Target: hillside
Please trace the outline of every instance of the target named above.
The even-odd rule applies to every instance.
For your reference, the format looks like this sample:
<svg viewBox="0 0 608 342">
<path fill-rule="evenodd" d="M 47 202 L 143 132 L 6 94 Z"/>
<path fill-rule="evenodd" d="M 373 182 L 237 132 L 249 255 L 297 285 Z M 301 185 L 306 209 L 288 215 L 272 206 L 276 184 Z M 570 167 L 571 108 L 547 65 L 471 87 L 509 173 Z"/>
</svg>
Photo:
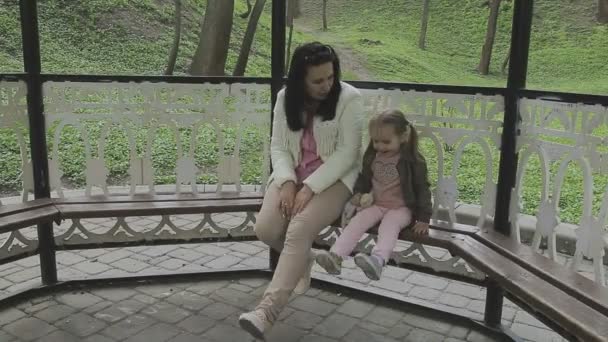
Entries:
<svg viewBox="0 0 608 342">
<path fill-rule="evenodd" d="M 476 70 L 485 36 L 488 9 L 481 0 L 431 0 L 426 51 L 420 50 L 417 45 L 422 7 L 422 0 L 384 0 L 380 1 L 358 0 L 330 0 L 328 4 L 329 32 L 320 34 L 334 43 L 348 46 L 367 61 L 366 66 L 378 80 L 385 80 L 433 83 L 502 86 L 506 85 L 506 77 L 499 71 L 508 51 L 511 29 L 512 1 L 502 1 L 491 67 L 490 76 L 480 76 Z M 594 18 L 596 2 L 592 0 L 536 0 L 530 54 L 528 82 L 530 88 L 608 94 L 608 25 L 598 25 Z M 300 22 L 302 26 L 318 30 L 321 26 L 321 0 L 303 1 L 304 15 Z"/>
<path fill-rule="evenodd" d="M 303 16 L 296 20 L 295 43 L 313 38 L 336 44 L 346 63 L 346 78 L 491 86 L 505 86 L 506 78 L 499 69 L 508 52 L 511 21 L 512 1 L 503 0 L 490 75 L 482 76 L 475 71 L 484 39 L 488 10 L 483 0 L 432 0 L 426 50 L 417 48 L 422 0 L 328 0 L 329 32 L 321 32 L 321 0 L 301 0 Z M 136 74 L 160 74 L 164 68 L 173 37 L 173 0 L 89 0 L 85 1 L 45 0 L 39 3 L 41 40 L 44 72 L 59 73 Z M 598 25 L 594 20 L 595 0 L 536 0 L 529 68 L 529 87 L 554 90 L 608 94 L 608 25 Z M 0 4 L 0 72 L 20 72 L 22 65 L 17 5 Z M 206 0 L 183 0 L 183 32 L 176 72 L 185 73 L 196 48 L 200 25 L 206 4 Z M 268 2 L 259 24 L 247 74 L 253 76 L 268 76 L 270 71 L 270 2 Z M 247 8 L 244 0 L 237 0 L 227 73 L 232 71 L 247 22 L 237 15 Z"/>
</svg>

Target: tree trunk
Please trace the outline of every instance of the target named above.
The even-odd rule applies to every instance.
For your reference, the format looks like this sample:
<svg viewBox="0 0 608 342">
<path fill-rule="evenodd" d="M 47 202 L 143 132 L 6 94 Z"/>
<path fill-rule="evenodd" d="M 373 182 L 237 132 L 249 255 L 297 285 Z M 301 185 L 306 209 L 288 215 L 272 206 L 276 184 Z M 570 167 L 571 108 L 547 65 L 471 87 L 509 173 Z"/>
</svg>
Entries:
<svg viewBox="0 0 608 342">
<path fill-rule="evenodd" d="M 174 39 L 172 47 L 169 54 L 169 58 L 167 66 L 164 75 L 172 75 L 174 71 L 175 66 L 178 53 L 179 46 L 181 34 L 181 0 L 175 0 L 175 28 Z"/>
<path fill-rule="evenodd" d="M 286 58 L 285 63 L 285 67 L 286 73 L 289 69 L 290 62 L 291 56 L 291 47 L 293 31 L 293 25 L 291 25 L 289 29 L 289 35 L 287 45 L 287 49 L 285 57 Z"/>
<path fill-rule="evenodd" d="M 490 12 L 488 20 L 486 36 L 484 45 L 482 51 L 480 62 L 478 66 L 478 71 L 483 75 L 487 75 L 489 72 L 491 58 L 496 31 L 497 26 L 497 22 L 501 0 L 492 0 L 490 3 Z"/>
<path fill-rule="evenodd" d="M 239 15 L 240 17 L 244 19 L 248 17 L 251 13 L 252 9 L 251 0 L 246 0 L 247 8 L 246 12 L 243 13 Z"/>
<path fill-rule="evenodd" d="M 508 65 L 510 58 L 510 48 L 509 48 L 506 55 L 502 65 L 501 72 L 503 75 L 506 74 L 506 69 Z"/>
<path fill-rule="evenodd" d="M 295 18 L 299 18 L 301 15 L 302 14 L 301 9 L 300 0 L 287 0 L 289 1 L 293 1 L 293 17 Z"/>
<path fill-rule="evenodd" d="M 296 15 L 297 9 L 298 3 L 297 5 L 297 0 L 287 0 L 287 13 L 286 24 L 289 28 L 289 32 L 286 49 L 285 60 L 285 71 L 289 70 L 289 66 L 291 57 L 291 46 L 293 33 L 294 23 L 294 19 Z"/>
<path fill-rule="evenodd" d="M 256 0 L 256 1 L 252 10 L 245 35 L 242 44 L 237 62 L 234 71 L 233 76 L 243 76 L 245 72 L 251 48 L 257 27 L 259 19 L 262 13 L 266 0 Z"/>
<path fill-rule="evenodd" d="M 323 0 L 322 17 L 323 27 L 323 31 L 327 31 L 328 27 L 327 26 L 327 0 Z"/>
<path fill-rule="evenodd" d="M 598 0 L 598 11 L 597 18 L 600 23 L 608 23 L 608 0 Z"/>
<path fill-rule="evenodd" d="M 190 75 L 224 76 L 225 66 L 228 52 L 233 20 L 234 0 L 208 0 L 204 19 L 199 37 L 199 42 L 190 69 Z"/>
<path fill-rule="evenodd" d="M 422 17 L 421 24 L 421 29 L 419 38 L 419 42 L 418 44 L 420 49 L 424 50 L 425 48 L 428 23 L 430 6 L 430 0 L 424 0 Z"/>
</svg>

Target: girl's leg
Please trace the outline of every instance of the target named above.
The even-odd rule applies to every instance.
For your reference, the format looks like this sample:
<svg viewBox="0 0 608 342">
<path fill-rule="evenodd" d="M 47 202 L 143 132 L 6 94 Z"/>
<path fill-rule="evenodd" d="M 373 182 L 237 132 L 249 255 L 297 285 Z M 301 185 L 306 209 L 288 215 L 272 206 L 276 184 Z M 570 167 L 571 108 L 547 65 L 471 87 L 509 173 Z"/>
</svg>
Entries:
<svg viewBox="0 0 608 342">
<path fill-rule="evenodd" d="M 383 210 L 379 207 L 373 206 L 362 210 L 353 217 L 350 222 L 342 231 L 342 233 L 331 248 L 331 252 L 343 258 L 349 256 L 356 246 L 362 235 L 366 232 L 381 220 L 383 216 Z"/>
<path fill-rule="evenodd" d="M 381 257 L 385 264 L 388 261 L 395 246 L 399 234 L 402 229 L 409 225 L 412 219 L 412 213 L 410 209 L 406 207 L 402 207 L 400 208 L 388 210 L 384 216 L 378 230 L 378 235 L 377 242 L 371 254 Z"/>
</svg>

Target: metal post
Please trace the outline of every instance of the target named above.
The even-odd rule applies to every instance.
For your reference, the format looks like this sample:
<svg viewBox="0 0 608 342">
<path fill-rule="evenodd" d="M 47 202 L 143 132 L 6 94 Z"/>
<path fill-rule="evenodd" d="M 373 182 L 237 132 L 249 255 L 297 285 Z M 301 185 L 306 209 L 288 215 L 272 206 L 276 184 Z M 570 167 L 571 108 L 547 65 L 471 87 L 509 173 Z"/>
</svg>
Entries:
<svg viewBox="0 0 608 342">
<path fill-rule="evenodd" d="M 273 118 L 273 112 L 278 93 L 283 85 L 283 80 L 285 73 L 285 39 L 286 17 L 286 1 L 282 0 L 272 0 L 272 43 L 271 66 L 271 123 Z M 274 270 L 278 263 L 279 253 L 273 249 L 269 247 L 270 251 L 269 256 L 270 269 Z M 270 132 L 272 135 L 272 124 Z"/>
<path fill-rule="evenodd" d="M 520 118 L 518 105 L 519 101 L 519 91 L 525 88 L 527 72 L 528 54 L 530 42 L 533 5 L 533 0 L 515 0 L 512 24 L 512 32 L 508 80 L 504 98 L 505 106 L 504 121 L 501 146 L 501 152 L 497 190 L 494 229 L 505 235 L 510 235 L 511 226 L 509 211 L 512 190 L 515 186 L 518 156 L 516 151 L 517 127 Z"/>
<path fill-rule="evenodd" d="M 495 230 L 505 235 L 510 235 L 511 225 L 509 214 L 510 209 L 511 193 L 515 185 L 518 159 L 516 147 L 516 141 L 518 133 L 517 125 L 520 119 L 519 106 L 519 92 L 525 88 L 527 72 L 528 56 L 531 32 L 533 0 L 515 0 L 512 24 L 512 32 L 510 52 L 509 74 L 504 98 L 505 106 L 504 122 L 501 145 L 501 152 L 497 190 L 496 205 L 494 225 Z M 489 326 L 498 327 L 501 323 L 503 307 L 503 291 L 495 282 L 490 280 L 487 289 L 484 322 Z"/>
<path fill-rule="evenodd" d="M 49 173 L 47 154 L 46 136 L 42 89 L 41 72 L 40 45 L 38 27 L 37 5 L 36 0 L 20 0 L 20 10 L 24 66 L 27 82 L 27 103 L 30 131 L 31 156 L 33 171 L 35 199 L 50 198 Z M 52 223 L 44 223 L 37 225 L 42 283 L 47 285 L 57 283 L 57 277 L 54 240 Z"/>
</svg>

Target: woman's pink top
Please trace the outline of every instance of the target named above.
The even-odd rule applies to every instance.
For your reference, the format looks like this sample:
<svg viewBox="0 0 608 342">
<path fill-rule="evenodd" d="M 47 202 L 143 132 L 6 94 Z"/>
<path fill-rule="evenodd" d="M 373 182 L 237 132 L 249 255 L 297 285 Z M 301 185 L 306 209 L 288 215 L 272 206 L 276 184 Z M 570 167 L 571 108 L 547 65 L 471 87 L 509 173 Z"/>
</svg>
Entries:
<svg viewBox="0 0 608 342">
<path fill-rule="evenodd" d="M 301 139 L 301 159 L 299 165 L 295 168 L 298 184 L 300 184 L 320 166 L 324 163 L 317 153 L 317 146 L 313 131 L 313 116 L 310 115 L 306 126 L 303 131 Z"/>
</svg>

